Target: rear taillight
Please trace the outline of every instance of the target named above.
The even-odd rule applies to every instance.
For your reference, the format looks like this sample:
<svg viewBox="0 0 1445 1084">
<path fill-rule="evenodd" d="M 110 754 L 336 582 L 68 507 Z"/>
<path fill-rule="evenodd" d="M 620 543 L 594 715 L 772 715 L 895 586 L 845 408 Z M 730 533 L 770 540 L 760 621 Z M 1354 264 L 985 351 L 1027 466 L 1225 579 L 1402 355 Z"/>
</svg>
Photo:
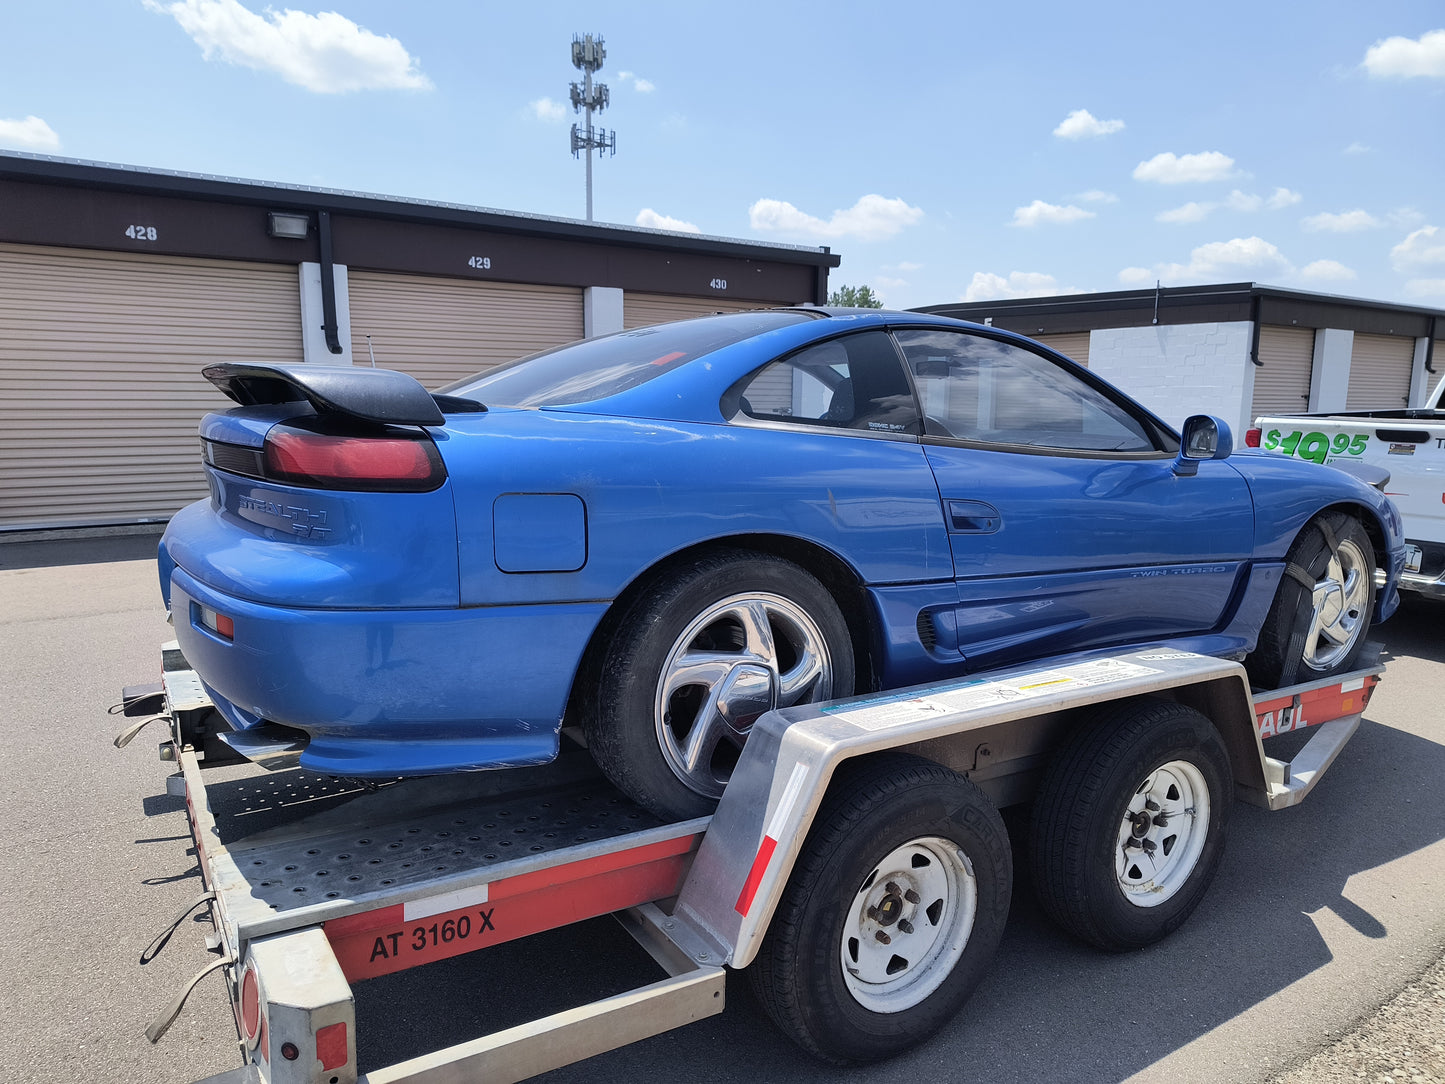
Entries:
<svg viewBox="0 0 1445 1084">
<path fill-rule="evenodd" d="M 424 435 L 335 436 L 277 426 L 266 438 L 263 459 L 267 479 L 313 487 L 367 490 L 427 491 L 437 488 L 445 480 L 445 471 L 434 444 Z"/>
<path fill-rule="evenodd" d="M 281 424 L 270 429 L 260 450 L 203 439 L 205 460 L 217 469 L 251 478 L 302 487 L 363 491 L 423 492 L 438 489 L 446 479 L 446 470 L 435 444 L 425 431 L 396 427 L 368 429 L 343 428 L 334 422 L 319 421 Z"/>
<path fill-rule="evenodd" d="M 1256 448 L 1260 447 L 1261 439 L 1261 430 L 1258 428 L 1249 428 L 1245 434 L 1245 444 L 1247 447 Z"/>
</svg>

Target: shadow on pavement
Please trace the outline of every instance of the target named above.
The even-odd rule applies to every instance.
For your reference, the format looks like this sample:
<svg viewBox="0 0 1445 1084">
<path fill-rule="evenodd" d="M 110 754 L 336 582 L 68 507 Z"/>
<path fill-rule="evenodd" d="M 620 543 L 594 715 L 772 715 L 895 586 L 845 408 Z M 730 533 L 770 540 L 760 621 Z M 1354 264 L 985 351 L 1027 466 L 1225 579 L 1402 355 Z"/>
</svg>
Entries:
<svg viewBox="0 0 1445 1084">
<path fill-rule="evenodd" d="M 158 526 L 154 533 L 62 539 L 48 539 L 17 542 L 0 541 L 0 570 L 27 569 L 136 560 L 154 560 L 161 532 Z"/>
</svg>

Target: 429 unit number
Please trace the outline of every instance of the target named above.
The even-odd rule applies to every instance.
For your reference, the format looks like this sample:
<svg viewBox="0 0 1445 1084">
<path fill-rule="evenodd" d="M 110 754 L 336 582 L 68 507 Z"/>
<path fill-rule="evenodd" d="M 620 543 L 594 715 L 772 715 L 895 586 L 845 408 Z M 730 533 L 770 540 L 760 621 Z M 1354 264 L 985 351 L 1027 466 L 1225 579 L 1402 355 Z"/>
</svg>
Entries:
<svg viewBox="0 0 1445 1084">
<path fill-rule="evenodd" d="M 471 256 L 467 262 L 468 267 L 480 270 L 491 270 L 491 261 L 490 257 L 482 256 Z"/>
</svg>

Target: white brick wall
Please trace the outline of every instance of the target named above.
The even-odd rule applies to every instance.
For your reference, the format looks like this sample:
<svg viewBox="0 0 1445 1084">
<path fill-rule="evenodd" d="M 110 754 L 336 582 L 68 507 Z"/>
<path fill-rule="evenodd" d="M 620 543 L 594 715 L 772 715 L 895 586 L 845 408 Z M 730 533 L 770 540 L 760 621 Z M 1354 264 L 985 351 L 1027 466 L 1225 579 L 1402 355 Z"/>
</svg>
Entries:
<svg viewBox="0 0 1445 1084">
<path fill-rule="evenodd" d="M 1254 368 L 1249 359 L 1252 323 L 1238 322 L 1093 330 L 1090 337 L 1089 368 L 1110 381 L 1176 428 L 1191 414 L 1213 414 L 1226 420 L 1234 431 L 1236 444 L 1241 443 L 1248 424 L 1253 390 Z"/>
</svg>

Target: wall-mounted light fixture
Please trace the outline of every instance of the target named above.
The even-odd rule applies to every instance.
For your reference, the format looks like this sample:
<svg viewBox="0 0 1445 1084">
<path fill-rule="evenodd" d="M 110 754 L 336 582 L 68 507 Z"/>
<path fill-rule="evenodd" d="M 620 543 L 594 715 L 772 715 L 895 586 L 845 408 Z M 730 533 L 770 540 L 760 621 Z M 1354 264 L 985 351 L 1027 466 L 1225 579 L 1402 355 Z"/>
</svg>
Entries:
<svg viewBox="0 0 1445 1084">
<path fill-rule="evenodd" d="M 268 214 L 268 232 L 271 237 L 291 239 L 304 239 L 308 234 L 310 226 L 310 216 L 305 214 L 296 214 L 272 212 Z"/>
</svg>

